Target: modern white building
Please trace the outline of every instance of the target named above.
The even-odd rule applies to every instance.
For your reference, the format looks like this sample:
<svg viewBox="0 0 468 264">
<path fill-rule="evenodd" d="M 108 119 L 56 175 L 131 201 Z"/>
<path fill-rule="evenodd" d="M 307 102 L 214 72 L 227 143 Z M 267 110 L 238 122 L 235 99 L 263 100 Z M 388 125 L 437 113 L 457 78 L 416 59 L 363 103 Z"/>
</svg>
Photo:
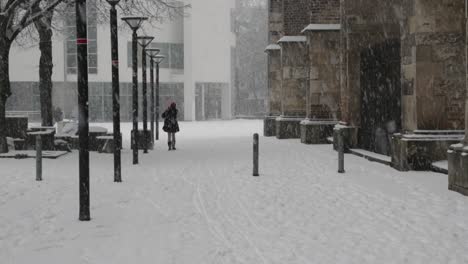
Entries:
<svg viewBox="0 0 468 264">
<path fill-rule="evenodd" d="M 152 46 L 160 49 L 167 58 L 161 65 L 161 78 L 160 102 L 162 109 L 174 100 L 183 114 L 180 118 L 186 120 L 227 119 L 231 118 L 231 47 L 235 45 L 234 36 L 231 30 L 231 9 L 234 5 L 232 0 L 185 0 L 191 7 L 186 10 L 186 15 L 160 25 L 145 23 L 139 35 L 155 36 Z M 93 18 L 93 9 L 88 11 L 89 67 L 89 87 L 90 117 L 91 121 L 112 121 L 110 26 L 97 24 Z M 55 31 L 53 41 L 53 61 L 54 65 L 53 78 L 53 107 L 60 107 L 67 118 L 76 116 L 77 103 L 76 74 L 76 49 L 74 29 L 74 9 L 71 9 L 64 24 L 65 31 Z M 15 44 L 10 55 L 10 73 L 13 94 L 7 102 L 7 111 L 26 111 L 34 113 L 39 112 L 38 69 L 40 54 L 38 45 L 27 46 Z M 131 89 L 132 83 L 131 54 L 131 33 L 126 24 L 119 19 L 119 55 L 120 65 L 121 111 L 122 120 L 131 120 Z M 139 72 L 139 83 L 142 79 L 140 67 Z M 149 64 L 148 66 L 148 85 L 149 83 Z"/>
</svg>

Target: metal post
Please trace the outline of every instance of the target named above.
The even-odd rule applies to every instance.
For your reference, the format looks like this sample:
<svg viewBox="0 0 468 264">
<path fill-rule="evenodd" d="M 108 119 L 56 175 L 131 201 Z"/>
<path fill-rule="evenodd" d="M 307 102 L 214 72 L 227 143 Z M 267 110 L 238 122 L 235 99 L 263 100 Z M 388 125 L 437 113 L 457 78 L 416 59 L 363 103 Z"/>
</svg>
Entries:
<svg viewBox="0 0 468 264">
<path fill-rule="evenodd" d="M 132 53 L 133 59 L 132 57 L 133 79 L 133 89 L 132 93 L 133 101 L 133 129 L 132 133 L 133 133 L 132 139 L 133 160 L 133 164 L 138 164 L 138 144 L 137 146 L 138 138 L 138 75 L 138 70 L 137 51 L 138 53 L 137 33 L 134 29 L 132 37 Z"/>
<path fill-rule="evenodd" d="M 79 215 L 79 221 L 88 221 L 91 219 L 90 214 L 90 198 L 89 169 L 89 120 L 88 97 L 88 51 L 87 28 L 87 23 L 86 0 L 76 0 L 76 21 L 77 43 L 78 83 L 78 96 L 79 118 L 79 194 L 80 198 Z"/>
<path fill-rule="evenodd" d="M 143 130 L 144 136 L 143 134 L 144 140 L 143 139 L 144 147 L 144 153 L 148 153 L 148 145 L 147 136 L 148 132 L 147 121 L 147 66 L 146 51 L 144 47 L 142 47 L 142 76 L 143 96 Z"/>
<path fill-rule="evenodd" d="M 36 181 L 42 181 L 42 140 L 41 135 L 37 135 L 36 138 Z"/>
<path fill-rule="evenodd" d="M 338 132 L 338 147 L 338 173 L 345 173 L 344 164 L 344 151 L 345 149 L 344 144 L 344 140 L 343 129 L 340 129 L 336 132 Z"/>
<path fill-rule="evenodd" d="M 259 176 L 259 136 L 256 132 L 253 137 L 253 176 Z"/>
<path fill-rule="evenodd" d="M 114 144 L 114 182 L 121 182 L 121 152 L 120 119 L 120 102 L 119 79 L 119 65 L 118 46 L 117 17 L 117 13 L 114 3 L 111 8 L 110 14 L 111 30 L 111 42 L 112 64 L 112 80 L 113 102 L 113 122 Z"/>
<path fill-rule="evenodd" d="M 155 134 L 154 136 L 155 130 L 154 126 L 155 118 L 155 109 L 154 90 L 154 59 L 151 55 L 150 62 L 150 74 L 151 98 L 150 115 L 151 113 L 151 141 L 154 147 L 155 138 Z"/>
<path fill-rule="evenodd" d="M 160 64 L 158 61 L 156 64 L 156 140 L 159 140 L 159 125 L 160 107 Z"/>
</svg>

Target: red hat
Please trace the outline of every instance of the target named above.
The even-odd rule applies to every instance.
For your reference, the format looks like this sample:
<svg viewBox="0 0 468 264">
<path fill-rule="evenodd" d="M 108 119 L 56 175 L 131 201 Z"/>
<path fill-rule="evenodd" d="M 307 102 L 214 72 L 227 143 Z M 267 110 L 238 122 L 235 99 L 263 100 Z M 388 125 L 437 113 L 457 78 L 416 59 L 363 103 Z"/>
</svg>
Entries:
<svg viewBox="0 0 468 264">
<path fill-rule="evenodd" d="M 174 102 L 172 102 L 170 106 L 173 108 L 177 107 L 176 106 L 176 103 Z"/>
</svg>

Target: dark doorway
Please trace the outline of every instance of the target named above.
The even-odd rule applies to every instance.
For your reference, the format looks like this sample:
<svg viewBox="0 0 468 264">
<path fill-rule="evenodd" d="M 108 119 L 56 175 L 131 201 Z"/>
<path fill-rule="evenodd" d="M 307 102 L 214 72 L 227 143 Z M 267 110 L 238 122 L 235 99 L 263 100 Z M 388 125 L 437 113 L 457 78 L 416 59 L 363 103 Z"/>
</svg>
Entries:
<svg viewBox="0 0 468 264">
<path fill-rule="evenodd" d="M 378 44 L 366 49 L 361 52 L 361 127 L 359 135 L 360 147 L 367 150 L 386 155 L 391 155 L 392 151 L 391 146 L 391 134 L 398 132 L 401 128 L 401 73 L 400 40 L 388 40 L 383 43 Z"/>
</svg>

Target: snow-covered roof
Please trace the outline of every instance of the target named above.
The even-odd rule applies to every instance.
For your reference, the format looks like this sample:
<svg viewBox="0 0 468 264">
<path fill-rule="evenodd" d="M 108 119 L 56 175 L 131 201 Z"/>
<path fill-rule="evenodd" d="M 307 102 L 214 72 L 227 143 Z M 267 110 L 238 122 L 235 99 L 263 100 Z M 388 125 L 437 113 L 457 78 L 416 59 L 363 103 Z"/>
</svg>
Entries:
<svg viewBox="0 0 468 264">
<path fill-rule="evenodd" d="M 302 30 L 301 33 L 305 33 L 307 31 L 333 31 L 340 30 L 341 28 L 341 24 L 310 24 Z"/>
<path fill-rule="evenodd" d="M 271 51 L 279 50 L 282 48 L 277 44 L 272 44 L 268 45 L 265 49 L 266 52 Z"/>
<path fill-rule="evenodd" d="M 308 39 L 304 36 L 283 36 L 278 42 L 278 43 L 293 42 L 306 42 L 307 40 Z"/>
</svg>

